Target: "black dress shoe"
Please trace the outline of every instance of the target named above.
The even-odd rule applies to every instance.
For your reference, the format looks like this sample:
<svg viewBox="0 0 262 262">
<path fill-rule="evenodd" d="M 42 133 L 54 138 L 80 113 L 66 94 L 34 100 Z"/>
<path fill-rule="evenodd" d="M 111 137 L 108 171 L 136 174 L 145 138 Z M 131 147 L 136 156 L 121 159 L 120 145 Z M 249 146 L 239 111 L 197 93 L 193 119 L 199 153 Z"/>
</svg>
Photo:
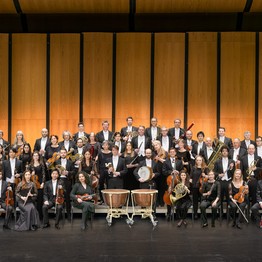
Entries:
<svg viewBox="0 0 262 262">
<path fill-rule="evenodd" d="M 36 231 L 37 230 L 37 226 L 33 225 L 31 227 L 31 231 Z"/>
<path fill-rule="evenodd" d="M 3 227 L 3 229 L 10 230 L 12 229 L 7 225 L 4 224 Z"/>
<path fill-rule="evenodd" d="M 48 223 L 46 224 L 44 224 L 42 228 L 46 228 L 50 227 L 50 224 Z"/>
<path fill-rule="evenodd" d="M 208 223 L 205 223 L 201 226 L 204 228 L 208 226 Z"/>
<path fill-rule="evenodd" d="M 55 228 L 59 230 L 60 228 L 59 224 L 55 224 Z"/>
<path fill-rule="evenodd" d="M 89 227 L 86 225 L 81 225 L 81 230 L 84 231 Z"/>
<path fill-rule="evenodd" d="M 212 223 L 211 227 L 215 227 L 215 223 Z"/>
<path fill-rule="evenodd" d="M 183 223 L 186 227 L 187 223 L 186 220 L 183 220 Z"/>
<path fill-rule="evenodd" d="M 236 222 L 233 222 L 232 225 L 232 227 L 235 227 L 236 226 Z"/>
<path fill-rule="evenodd" d="M 181 220 L 177 223 L 177 227 L 181 227 L 181 226 L 183 222 L 183 220 Z"/>
<path fill-rule="evenodd" d="M 236 226 L 238 229 L 242 229 L 243 228 L 239 225 L 241 224 L 237 224 Z"/>
<path fill-rule="evenodd" d="M 194 220 L 198 220 L 198 215 L 196 213 L 194 216 Z"/>
<path fill-rule="evenodd" d="M 171 215 L 167 215 L 166 219 L 168 220 L 166 221 L 171 221 Z"/>
</svg>

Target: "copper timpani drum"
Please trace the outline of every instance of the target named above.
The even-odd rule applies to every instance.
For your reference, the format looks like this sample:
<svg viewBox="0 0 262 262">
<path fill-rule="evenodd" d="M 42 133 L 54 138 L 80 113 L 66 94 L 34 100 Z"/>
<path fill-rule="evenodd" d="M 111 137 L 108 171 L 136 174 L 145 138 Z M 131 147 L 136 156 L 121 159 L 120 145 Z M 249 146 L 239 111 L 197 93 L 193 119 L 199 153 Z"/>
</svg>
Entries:
<svg viewBox="0 0 262 262">
<path fill-rule="evenodd" d="M 141 215 L 142 218 L 146 218 L 148 217 L 150 218 L 153 225 L 155 227 L 157 223 L 158 222 L 154 220 L 153 214 L 154 210 L 153 207 L 155 204 L 158 191 L 154 189 L 138 189 L 136 190 L 132 190 L 131 192 L 131 196 L 133 209 L 132 220 L 135 215 Z"/>
<path fill-rule="evenodd" d="M 102 192 L 105 203 L 108 207 L 108 211 L 106 219 L 110 227 L 112 223 L 112 218 L 118 218 L 122 215 L 126 215 L 127 216 L 127 220 L 126 221 L 128 224 L 132 224 L 132 220 L 130 218 L 128 212 L 128 208 L 129 196 L 130 192 L 129 190 L 121 189 L 107 189 L 100 191 Z"/>
</svg>

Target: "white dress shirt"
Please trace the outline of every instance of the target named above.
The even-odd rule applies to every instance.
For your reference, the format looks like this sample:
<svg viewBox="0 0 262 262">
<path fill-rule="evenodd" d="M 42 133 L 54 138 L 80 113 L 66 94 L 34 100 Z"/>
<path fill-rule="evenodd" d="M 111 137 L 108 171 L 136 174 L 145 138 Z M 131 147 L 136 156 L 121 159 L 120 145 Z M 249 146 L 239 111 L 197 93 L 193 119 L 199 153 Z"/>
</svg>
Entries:
<svg viewBox="0 0 262 262">
<path fill-rule="evenodd" d="M 113 164 L 112 162 L 114 170 L 115 172 L 117 169 L 118 162 L 119 160 L 119 156 L 112 156 L 112 160 Z"/>
<path fill-rule="evenodd" d="M 115 145 L 117 145 L 119 149 L 118 152 L 121 153 L 121 142 L 119 141 L 115 141 Z"/>
<path fill-rule="evenodd" d="M 176 140 L 180 138 L 180 128 L 175 128 L 175 138 Z"/>
<path fill-rule="evenodd" d="M 234 150 L 233 155 L 233 160 L 236 161 L 237 161 L 237 158 L 239 155 L 240 148 L 235 149 L 237 148 L 232 149 Z"/>
<path fill-rule="evenodd" d="M 14 183 L 15 177 L 15 166 L 16 160 L 14 159 L 10 159 L 11 171 L 11 175 L 12 173 L 11 178 L 6 177 L 8 178 L 6 178 L 6 182 Z"/>
<path fill-rule="evenodd" d="M 54 181 L 53 179 L 52 182 L 53 193 L 54 197 L 56 194 L 57 180 Z"/>
<path fill-rule="evenodd" d="M 64 142 L 64 146 L 67 151 L 69 151 L 69 141 L 65 140 Z"/>
<path fill-rule="evenodd" d="M 42 136 L 41 141 L 41 149 L 44 150 L 47 142 L 47 137 L 43 138 Z"/>
<path fill-rule="evenodd" d="M 0 180 L 0 197 L 1 199 L 2 191 L 2 180 Z"/>
<path fill-rule="evenodd" d="M 203 146 L 203 142 L 199 143 L 201 142 L 198 142 L 198 146 L 197 153 L 199 156 L 200 150 L 201 150 Z"/>
<path fill-rule="evenodd" d="M 105 140 L 109 140 L 109 132 L 107 131 L 103 131 L 104 139 Z"/>
<path fill-rule="evenodd" d="M 162 146 L 167 153 L 169 150 L 169 137 L 167 136 L 162 136 Z"/>
<path fill-rule="evenodd" d="M 157 136 L 157 127 L 151 127 L 151 132 L 152 140 L 155 140 Z"/>
<path fill-rule="evenodd" d="M 257 147 L 256 151 L 257 149 L 257 155 L 260 157 L 262 157 L 262 146 L 258 147 Z"/>
<path fill-rule="evenodd" d="M 223 171 L 225 174 L 222 178 L 221 180 L 225 180 L 228 181 L 229 180 L 227 172 L 226 172 L 228 168 L 228 158 L 222 157 L 222 161 Z"/>
<path fill-rule="evenodd" d="M 211 147 L 207 147 L 207 158 L 209 159 L 212 154 L 214 150 L 213 151 L 212 145 Z"/>
<path fill-rule="evenodd" d="M 175 158 L 170 158 L 172 167 L 173 169 L 177 169 L 176 168 Z"/>
<path fill-rule="evenodd" d="M 219 137 L 219 140 L 224 143 L 225 137 L 223 136 L 224 137 Z"/>
<path fill-rule="evenodd" d="M 140 148 L 138 154 L 139 156 L 143 155 L 141 156 L 145 156 L 145 136 L 140 136 L 139 134 L 138 139 L 138 147 L 140 146 Z M 141 144 L 141 146 L 139 145 Z"/>
<path fill-rule="evenodd" d="M 152 168 L 152 159 L 146 159 L 146 166 Z"/>
<path fill-rule="evenodd" d="M 246 147 L 249 148 L 247 147 L 251 144 L 250 140 L 245 140 Z"/>
</svg>

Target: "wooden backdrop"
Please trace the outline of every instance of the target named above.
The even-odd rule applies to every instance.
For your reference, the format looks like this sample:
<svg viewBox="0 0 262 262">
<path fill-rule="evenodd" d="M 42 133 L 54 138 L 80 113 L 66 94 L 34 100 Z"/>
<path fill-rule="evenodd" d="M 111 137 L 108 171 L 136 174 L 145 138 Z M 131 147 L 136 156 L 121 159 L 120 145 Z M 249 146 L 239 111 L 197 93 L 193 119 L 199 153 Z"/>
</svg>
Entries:
<svg viewBox="0 0 262 262">
<path fill-rule="evenodd" d="M 143 124 L 148 127 L 152 116 L 157 117 L 160 126 L 172 127 L 174 118 L 181 118 L 183 126 L 194 121 L 195 125 L 192 130 L 194 135 L 201 129 L 208 136 L 214 137 L 219 124 L 226 127 L 227 136 L 243 138 L 243 131 L 250 130 L 254 139 L 256 129 L 261 135 L 262 105 L 261 93 L 262 89 L 262 70 L 259 66 L 262 62 L 262 33 L 239 33 L 195 32 L 193 33 L 115 33 L 51 34 L 0 34 L 0 129 L 4 131 L 4 138 L 14 141 L 15 133 L 19 130 L 24 131 L 26 140 L 33 144 L 36 137 L 39 137 L 42 127 L 48 127 L 51 133 L 61 137 L 63 130 L 69 130 L 73 133 L 77 131 L 77 123 L 82 119 L 85 123 L 87 132 L 101 130 L 101 122 L 107 119 L 110 123 L 110 129 L 117 131 L 126 124 L 125 120 L 126 116 L 133 116 L 135 125 Z"/>
</svg>

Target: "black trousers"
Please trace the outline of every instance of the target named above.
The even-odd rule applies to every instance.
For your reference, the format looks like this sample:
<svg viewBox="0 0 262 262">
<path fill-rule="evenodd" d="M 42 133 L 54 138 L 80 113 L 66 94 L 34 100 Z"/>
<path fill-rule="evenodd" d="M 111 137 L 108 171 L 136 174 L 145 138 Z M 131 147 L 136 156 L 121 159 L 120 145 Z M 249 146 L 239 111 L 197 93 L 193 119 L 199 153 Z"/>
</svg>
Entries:
<svg viewBox="0 0 262 262">
<path fill-rule="evenodd" d="M 55 206 L 55 203 L 56 202 L 52 201 L 47 205 L 44 204 L 42 207 L 43 219 L 43 224 L 48 224 L 49 222 L 48 210 Z M 63 205 L 57 205 L 56 208 L 56 215 L 55 224 L 59 224 L 59 222 L 62 216 Z"/>
<path fill-rule="evenodd" d="M 211 206 L 212 214 L 212 224 L 214 224 L 217 214 L 217 211 L 220 205 L 220 202 L 217 202 L 217 203 L 213 208 L 212 203 L 214 201 L 207 200 L 203 200 L 200 205 L 201 215 L 201 220 L 203 224 L 206 224 L 207 222 L 207 218 L 206 209 Z"/>
<path fill-rule="evenodd" d="M 220 180 L 221 192 L 220 196 L 221 206 L 220 206 L 222 214 L 223 214 L 223 204 L 224 198 L 226 199 L 226 203 L 229 204 L 229 192 L 228 188 L 230 183 L 230 181 Z"/>
<path fill-rule="evenodd" d="M 237 218 L 237 213 L 238 209 L 235 203 L 231 201 L 229 203 L 231 210 L 231 214 L 233 218 L 233 222 L 236 223 L 242 223 L 244 218 L 243 217 L 243 216 L 240 211 L 238 216 Z M 244 201 L 243 203 L 238 204 L 239 207 L 243 213 L 244 213 L 246 205 L 248 204 Z"/>
<path fill-rule="evenodd" d="M 72 186 L 71 181 L 66 178 L 61 178 L 61 180 L 63 180 L 65 188 L 65 192 L 64 194 L 66 205 L 67 216 L 68 220 L 70 218 L 71 210 L 71 204 L 70 193 L 72 189 Z"/>
<path fill-rule="evenodd" d="M 193 188 L 192 191 L 193 208 L 194 213 L 196 216 L 198 209 L 198 204 L 200 200 L 201 196 L 201 193 L 199 192 L 199 188 Z"/>
<path fill-rule="evenodd" d="M 257 190 L 257 185 L 258 183 L 256 179 L 252 177 L 250 181 L 248 182 L 249 190 L 249 196 L 251 199 L 252 206 L 253 204 L 254 206 L 257 202 L 256 192 Z"/>
<path fill-rule="evenodd" d="M 261 214 L 260 216 L 259 211 L 261 208 L 259 203 L 255 203 L 251 208 L 251 211 L 254 216 L 254 217 L 256 221 L 260 221 L 261 219 Z"/>
<path fill-rule="evenodd" d="M 8 226 L 10 221 L 10 219 L 12 212 L 13 207 L 9 205 L 7 208 L 5 202 L 0 202 L 0 206 L 4 209 L 6 210 L 5 218 L 4 221 L 4 225 Z"/>
</svg>

